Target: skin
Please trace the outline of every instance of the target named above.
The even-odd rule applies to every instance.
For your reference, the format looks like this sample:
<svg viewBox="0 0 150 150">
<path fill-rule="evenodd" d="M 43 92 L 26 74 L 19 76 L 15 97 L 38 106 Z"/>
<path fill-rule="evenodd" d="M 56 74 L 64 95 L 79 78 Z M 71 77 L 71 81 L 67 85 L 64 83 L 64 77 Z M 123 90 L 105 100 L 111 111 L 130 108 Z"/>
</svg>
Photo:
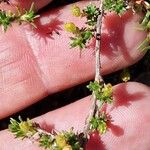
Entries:
<svg viewBox="0 0 150 150">
<path fill-rule="evenodd" d="M 84 25 L 82 19 L 76 18 L 71 16 L 69 11 L 71 6 L 66 6 L 55 10 L 50 10 L 42 14 L 40 18 L 36 20 L 37 29 L 33 29 L 28 25 L 19 26 L 15 24 L 5 33 L 0 32 L 0 95 L 1 99 L 0 106 L 0 119 L 4 118 L 34 103 L 51 94 L 76 85 L 94 78 L 94 58 L 93 43 L 91 43 L 87 49 L 83 51 L 81 58 L 79 56 L 79 51 L 75 49 L 70 51 L 69 46 L 69 36 L 63 29 L 63 23 L 72 21 L 80 26 Z M 116 85 L 114 88 L 114 102 L 112 106 L 107 105 L 106 110 L 112 118 L 112 122 L 109 126 L 109 130 L 106 134 L 101 136 L 96 145 L 94 142 L 89 143 L 87 147 L 88 150 L 106 150 L 114 150 L 118 149 L 125 150 L 149 150 L 150 132 L 149 128 L 150 124 L 149 94 L 150 90 L 147 86 L 134 82 L 130 83 Z M 120 18 L 114 14 L 109 14 L 105 17 L 103 27 L 102 41 L 103 41 L 101 58 L 102 68 L 102 75 L 107 74 L 128 66 L 138 61 L 144 54 L 136 49 L 140 42 L 145 38 L 146 34 L 142 32 L 135 30 L 139 16 L 134 16 L 129 12 Z M 85 119 L 88 113 L 90 106 L 90 97 L 87 97 L 63 108 L 45 114 L 34 119 L 37 122 L 45 129 L 48 130 L 53 126 L 58 130 L 63 130 L 68 129 L 73 126 L 76 130 L 80 130 L 83 128 Z M 10 149 L 17 150 L 26 150 L 39 150 L 40 148 L 35 144 L 33 144 L 27 140 L 22 141 L 14 138 L 14 136 L 6 130 L 0 132 L 0 150 L 6 150 Z M 36 9 L 40 9 L 51 1 L 44 0 L 39 2 L 35 1 Z M 29 7 L 28 2 L 20 2 L 19 5 Z M 79 2 L 78 5 L 83 7 L 89 2 Z M 18 4 L 18 1 L 13 1 L 15 5 Z M 55 32 L 59 31 L 60 35 Z M 48 32 L 53 34 L 47 34 Z"/>
</svg>

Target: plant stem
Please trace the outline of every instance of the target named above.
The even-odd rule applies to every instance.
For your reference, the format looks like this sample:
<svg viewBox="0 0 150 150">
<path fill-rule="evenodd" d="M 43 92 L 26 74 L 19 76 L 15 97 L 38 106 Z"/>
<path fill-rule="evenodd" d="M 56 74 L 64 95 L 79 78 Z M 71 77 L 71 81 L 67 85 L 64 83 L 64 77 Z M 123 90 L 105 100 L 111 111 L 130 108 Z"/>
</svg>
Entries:
<svg viewBox="0 0 150 150">
<path fill-rule="evenodd" d="M 96 59 L 95 66 L 95 81 L 96 81 L 100 84 L 104 84 L 104 81 L 101 75 L 101 61 L 100 57 L 101 47 L 101 33 L 102 25 L 103 11 L 104 13 L 103 5 L 103 1 L 101 0 L 100 3 L 99 9 L 101 12 L 97 20 L 96 31 L 96 38 L 95 55 L 95 61 Z M 92 101 L 93 101 L 91 106 L 89 114 L 86 120 L 84 131 L 85 136 L 87 136 L 90 129 L 90 121 L 92 117 L 98 116 L 99 112 L 99 108 L 101 108 L 103 104 L 103 102 L 97 101 L 94 91 L 92 94 Z"/>
<path fill-rule="evenodd" d="M 99 10 L 100 8 L 101 13 L 98 18 L 97 20 L 96 31 L 96 39 L 95 54 L 95 61 L 96 59 L 95 68 L 95 81 L 99 82 L 97 83 L 102 83 L 104 82 L 102 77 L 101 74 L 101 62 L 100 58 L 101 46 L 101 31 L 102 25 L 103 11 L 104 11 L 103 8 L 103 4 L 101 0 L 100 5 Z"/>
<path fill-rule="evenodd" d="M 40 128 L 40 126 L 37 126 L 36 129 L 36 133 L 32 136 L 28 136 L 28 134 L 26 138 L 30 139 L 31 142 L 39 142 L 40 138 L 42 134 L 45 135 L 49 136 L 54 139 L 54 134 L 50 132 L 48 132 Z"/>
</svg>

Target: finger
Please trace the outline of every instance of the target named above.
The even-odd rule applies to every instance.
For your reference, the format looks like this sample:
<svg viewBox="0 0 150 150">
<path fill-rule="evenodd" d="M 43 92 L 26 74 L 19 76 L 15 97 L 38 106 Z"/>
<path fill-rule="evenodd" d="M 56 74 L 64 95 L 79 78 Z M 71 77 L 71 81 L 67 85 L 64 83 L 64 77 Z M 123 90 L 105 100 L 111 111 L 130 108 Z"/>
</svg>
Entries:
<svg viewBox="0 0 150 150">
<path fill-rule="evenodd" d="M 126 84 L 120 84 L 114 87 L 114 99 L 113 106 L 109 105 L 106 109 L 106 111 L 112 118 L 111 124 L 109 126 L 109 130 L 98 140 L 101 140 L 100 145 L 95 145 L 98 147 L 101 146 L 102 150 L 130 149 L 130 150 L 139 149 L 139 145 L 145 150 L 149 149 L 150 145 L 149 143 L 150 139 L 150 129 L 149 131 L 150 121 L 149 122 L 150 115 L 149 102 L 150 96 L 149 94 L 150 90 L 147 86 L 137 83 L 128 83 Z M 89 97 L 86 98 L 65 107 L 48 113 L 40 117 L 34 119 L 34 121 L 38 122 L 42 127 L 48 130 L 53 126 L 58 130 L 67 130 L 74 126 L 75 131 L 82 131 L 84 125 L 85 119 L 89 111 L 91 102 Z M 11 133 L 5 130 L 0 133 L 0 144 L 2 150 L 7 150 L 10 146 L 15 150 L 19 147 L 23 150 L 25 148 L 33 150 L 38 149 L 36 144 L 32 144 L 27 140 L 23 140 L 14 139 Z M 88 150 L 93 150 L 89 148 L 88 148 Z"/>
<path fill-rule="evenodd" d="M 1 3 L 0 5 L 0 9 L 5 10 L 15 10 L 16 8 L 17 7 L 25 9 L 29 9 L 30 8 L 32 3 L 36 4 L 35 5 L 35 9 L 38 10 L 42 8 L 51 2 L 53 1 L 51 0 L 39 0 L 41 1 L 33 0 L 24 0 L 26 1 L 22 0 L 9 0 L 9 3 L 11 4 Z"/>
<path fill-rule="evenodd" d="M 57 92 L 83 82 L 93 79 L 95 70 L 94 63 L 95 65 L 94 47 L 91 43 L 87 49 L 84 49 L 80 58 L 78 49 L 70 49 L 69 47 L 70 35 L 63 30 L 63 24 L 66 22 L 71 21 L 75 22 L 79 26 L 83 25 L 83 20 L 71 16 L 69 11 L 71 6 L 70 5 L 59 9 L 48 12 L 41 17 L 36 24 L 39 29 L 32 31 L 34 30 L 25 26 L 18 26 L 13 25 L 5 34 L 1 32 L 0 39 L 0 95 L 1 99 L 0 108 L 0 118 L 5 117 L 26 107 L 36 102 L 49 94 Z M 101 54 L 102 74 L 107 74 L 132 64 L 139 60 L 144 55 L 136 48 L 145 37 L 145 33 L 136 30 L 135 27 L 140 17 L 128 12 L 121 18 L 114 14 L 110 14 L 105 17 L 102 38 L 102 50 Z M 81 2 L 77 4 L 83 8 L 87 3 Z M 13 99 L 13 106 L 10 105 Z M 48 32 L 53 34 L 47 34 Z"/>
</svg>

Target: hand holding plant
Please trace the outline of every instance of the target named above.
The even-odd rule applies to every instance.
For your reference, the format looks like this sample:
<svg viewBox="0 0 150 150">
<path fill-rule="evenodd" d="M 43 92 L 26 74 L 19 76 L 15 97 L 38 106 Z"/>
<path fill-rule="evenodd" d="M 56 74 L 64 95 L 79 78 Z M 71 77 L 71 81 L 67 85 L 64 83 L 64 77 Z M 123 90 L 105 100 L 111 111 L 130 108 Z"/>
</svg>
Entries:
<svg viewBox="0 0 150 150">
<path fill-rule="evenodd" d="M 1 78 L 2 82 L 2 90 L 1 94 L 2 100 L 1 106 L 2 110 L 0 114 L 1 118 L 5 117 L 41 99 L 51 93 L 57 92 L 61 90 L 94 78 L 94 60 L 93 47 L 86 47 L 84 42 L 80 48 L 85 47 L 85 49 L 81 51 L 81 59 L 78 54 L 78 50 L 70 49 L 68 44 L 70 40 L 67 33 L 63 30 L 63 24 L 71 20 L 80 26 L 84 25 L 82 19 L 77 19 L 71 16 L 69 19 L 65 17 L 70 15 L 70 6 L 67 6 L 62 9 L 48 12 L 41 15 L 41 18 L 38 18 L 37 23 L 41 23 L 40 28 L 33 30 L 28 25 L 18 26 L 15 25 L 6 32 L 1 34 L 1 41 L 6 43 L 1 44 L 4 48 L 8 42 L 9 50 L 5 48 L 12 56 L 6 61 L 3 59 L 2 63 L 3 78 Z M 147 117 L 150 115 L 148 104 L 149 94 L 149 88 L 143 85 L 136 83 L 119 84 L 113 88 L 113 105 L 107 105 L 105 112 L 111 116 L 110 122 L 108 125 L 108 131 L 100 138 L 96 132 L 89 136 L 96 139 L 94 141 L 90 140 L 86 149 L 115 149 L 120 147 L 125 149 L 129 148 L 133 149 L 138 147 L 140 145 L 146 149 L 150 146 L 145 143 L 149 141 L 148 132 L 149 134 Z M 104 28 L 102 31 L 102 40 L 103 42 L 101 50 L 101 68 L 102 74 L 106 74 L 132 64 L 144 55 L 136 49 L 141 42 L 145 37 L 145 33 L 137 30 L 133 30 L 137 23 L 140 17 L 129 12 L 128 12 L 121 17 L 115 14 L 108 14 L 104 19 Z M 92 101 L 91 101 L 89 97 L 75 103 L 37 118 L 33 120 L 39 125 L 30 123 L 30 121 L 24 123 L 20 118 L 21 124 L 12 119 L 12 124 L 14 124 L 25 133 L 29 131 L 40 132 L 44 121 L 50 125 L 54 124 L 56 131 L 68 130 L 72 127 L 74 127 L 74 131 L 82 131 L 84 127 L 84 123 Z M 7 131 L 2 131 L 0 134 L 0 145 L 2 145 L 2 149 L 9 149 L 9 145 L 6 144 L 6 139 L 10 142 L 11 148 L 16 149 L 19 147 L 23 149 L 41 149 L 35 144 L 30 144 L 28 139 L 21 141 L 16 139 Z M 55 20 L 55 18 L 59 20 L 60 24 L 60 28 L 59 35 L 51 26 L 52 38 L 48 38 L 47 33 L 42 34 L 46 30 L 42 31 L 50 21 Z M 72 131 L 68 131 L 56 138 L 56 143 L 61 147 L 63 142 L 64 143 L 69 142 L 64 140 L 64 137 L 68 139 L 74 137 L 74 133 Z M 46 133 L 41 135 L 41 147 L 44 141 L 45 148 L 50 148 L 45 145 L 52 141 L 44 134 L 50 134 Z M 98 128 L 97 123 L 102 121 L 100 117 L 91 119 L 94 128 Z M 88 2 L 77 3 L 81 8 L 88 4 Z M 86 34 L 88 33 L 87 40 L 92 37 L 88 30 L 83 30 Z M 133 138 L 133 148 L 130 139 L 131 135 Z M 96 94 L 102 93 L 94 88 Z M 141 136 L 144 141 L 139 140 L 139 132 Z M 89 85 L 89 89 L 93 91 L 93 86 Z M 10 104 L 13 98 L 13 105 L 10 109 Z M 126 103 L 130 103 L 129 107 L 124 107 Z M 104 92 L 106 87 L 99 88 Z M 138 125 L 139 127 L 144 123 L 142 129 L 137 127 Z M 18 40 L 21 46 L 18 49 L 18 44 Z M 64 146 L 69 149 L 68 143 Z M 9 74 L 10 67 L 13 69 Z M 13 34 L 14 40 L 10 38 Z M 62 45 L 60 38 L 64 41 Z M 38 38 L 41 34 L 43 38 Z M 34 4 L 38 6 L 38 2 Z M 144 111 L 143 113 L 142 107 L 144 107 Z M 21 35 L 18 37 L 18 32 Z M 114 53 L 111 52 L 112 49 Z"/>
</svg>

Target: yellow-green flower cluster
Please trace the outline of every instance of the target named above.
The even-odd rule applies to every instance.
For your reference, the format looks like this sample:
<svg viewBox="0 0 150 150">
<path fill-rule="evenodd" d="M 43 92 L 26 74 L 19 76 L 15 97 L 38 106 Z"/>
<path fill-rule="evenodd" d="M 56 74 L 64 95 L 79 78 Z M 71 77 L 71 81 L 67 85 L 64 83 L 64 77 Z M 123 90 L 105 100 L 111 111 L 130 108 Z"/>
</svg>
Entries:
<svg viewBox="0 0 150 150">
<path fill-rule="evenodd" d="M 96 99 L 102 102 L 103 103 L 111 103 L 113 98 L 112 97 L 113 93 L 112 86 L 111 84 L 106 84 L 102 85 L 100 84 L 96 81 L 92 82 L 91 81 L 87 87 L 89 90 L 93 92 L 96 97 Z"/>
<path fill-rule="evenodd" d="M 100 135 L 101 134 L 107 133 L 106 132 L 108 128 L 107 123 L 108 122 L 107 115 L 103 112 L 101 112 L 100 116 L 91 118 L 90 123 L 90 130 L 95 131 L 95 130 L 99 131 Z"/>
<path fill-rule="evenodd" d="M 79 32 L 79 28 L 72 22 L 69 22 L 64 25 L 64 29 L 68 32 L 75 34 L 77 34 Z"/>
<path fill-rule="evenodd" d="M 87 25 L 88 26 L 84 28 L 80 28 L 76 26 L 73 22 L 69 22 L 65 23 L 64 28 L 67 32 L 69 32 L 73 34 L 73 37 L 69 38 L 71 39 L 71 43 L 70 44 L 71 48 L 75 47 L 79 47 L 81 49 L 85 48 L 87 43 L 91 40 L 92 36 L 93 38 L 95 34 L 94 35 L 95 27 L 97 20 L 97 19 L 100 13 L 99 8 L 98 9 L 95 5 L 91 4 L 89 5 L 82 10 L 76 5 L 73 5 L 71 9 L 72 15 L 78 17 L 86 17 L 87 21 L 85 22 Z"/>
<path fill-rule="evenodd" d="M 45 149 L 54 150 L 83 150 L 83 145 L 80 143 L 81 137 L 82 139 L 83 142 L 84 138 L 83 136 L 82 138 L 79 134 L 75 134 L 72 129 L 70 131 L 66 131 L 60 132 L 56 134 L 55 132 L 54 134 L 48 133 L 46 132 L 41 129 L 40 130 L 40 126 L 34 123 L 29 119 L 28 119 L 25 121 L 24 122 L 20 116 L 18 120 L 18 121 L 12 118 L 10 119 L 9 130 L 18 138 L 27 138 L 31 139 L 35 137 L 35 136 L 39 137 L 36 139 L 36 142 L 39 142 L 39 146 Z"/>
<path fill-rule="evenodd" d="M 71 9 L 72 15 L 78 17 L 82 15 L 80 14 L 82 14 L 80 9 L 77 5 L 73 5 Z"/>
<path fill-rule="evenodd" d="M 10 120 L 9 130 L 13 133 L 14 133 L 16 137 L 22 138 L 29 137 L 33 136 L 37 131 L 32 122 L 30 119 L 28 119 L 25 121 L 23 121 L 21 117 L 19 117 L 19 121 L 16 120 L 12 118 Z"/>
</svg>

